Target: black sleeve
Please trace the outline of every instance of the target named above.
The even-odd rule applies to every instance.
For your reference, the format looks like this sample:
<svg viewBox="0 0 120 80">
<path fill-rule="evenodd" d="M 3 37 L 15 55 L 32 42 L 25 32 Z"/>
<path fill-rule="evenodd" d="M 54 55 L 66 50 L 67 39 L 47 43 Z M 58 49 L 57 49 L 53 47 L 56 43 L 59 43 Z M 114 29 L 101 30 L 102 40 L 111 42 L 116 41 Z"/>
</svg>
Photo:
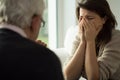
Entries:
<svg viewBox="0 0 120 80">
<path fill-rule="evenodd" d="M 49 78 L 51 80 L 64 80 L 62 70 L 61 64 L 59 58 L 55 55 L 56 54 L 51 51 L 49 51 L 49 55 L 51 56 L 48 57 L 50 61 L 50 63 L 48 67 L 50 68 L 48 68 L 49 70 L 47 71 L 50 71 L 48 75 L 52 78 L 51 79 Z"/>
<path fill-rule="evenodd" d="M 34 60 L 33 65 L 35 68 L 33 72 L 34 72 L 36 73 L 32 73 L 37 77 L 34 79 L 39 80 L 64 80 L 62 69 L 61 64 L 59 58 L 55 55 L 56 54 L 51 51 L 52 50 L 46 49 L 42 49 L 44 50 L 40 50 L 42 51 L 38 53 L 39 55 L 40 56 L 35 56 Z"/>
</svg>

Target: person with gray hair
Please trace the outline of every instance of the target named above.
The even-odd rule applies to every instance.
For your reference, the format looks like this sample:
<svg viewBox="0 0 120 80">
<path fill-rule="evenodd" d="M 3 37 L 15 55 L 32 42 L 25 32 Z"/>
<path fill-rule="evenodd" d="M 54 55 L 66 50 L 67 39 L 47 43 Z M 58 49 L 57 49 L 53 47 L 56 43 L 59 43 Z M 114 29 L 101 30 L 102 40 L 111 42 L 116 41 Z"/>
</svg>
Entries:
<svg viewBox="0 0 120 80">
<path fill-rule="evenodd" d="M 43 24 L 44 26 L 44 21 L 42 17 L 45 6 L 43 0 L 0 0 L 0 79 L 2 78 L 6 79 L 6 78 L 14 80 L 27 80 L 31 79 L 38 80 L 61 80 L 65 79 L 63 77 L 61 65 L 60 61 L 56 55 L 50 50 L 43 45 L 41 44 L 36 43 L 35 41 L 38 36 L 39 31 Z"/>
</svg>

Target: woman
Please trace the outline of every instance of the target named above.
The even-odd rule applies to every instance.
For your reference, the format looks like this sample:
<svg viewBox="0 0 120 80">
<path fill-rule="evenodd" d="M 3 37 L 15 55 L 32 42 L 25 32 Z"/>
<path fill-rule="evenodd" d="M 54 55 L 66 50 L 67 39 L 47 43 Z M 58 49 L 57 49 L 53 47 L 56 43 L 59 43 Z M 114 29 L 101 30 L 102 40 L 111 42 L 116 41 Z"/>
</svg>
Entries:
<svg viewBox="0 0 120 80">
<path fill-rule="evenodd" d="M 80 77 L 82 76 L 89 80 L 120 80 L 120 43 L 119 45 L 120 37 L 120 31 L 114 29 L 117 24 L 116 20 L 113 14 L 110 9 L 108 2 L 105 0 L 84 0 L 82 1 L 81 1 L 76 9 L 76 12 L 78 20 L 79 31 L 75 41 L 74 40 L 73 49 L 73 54 L 69 61 L 65 67 L 64 69 L 64 73 L 66 80 L 76 80 Z"/>
</svg>

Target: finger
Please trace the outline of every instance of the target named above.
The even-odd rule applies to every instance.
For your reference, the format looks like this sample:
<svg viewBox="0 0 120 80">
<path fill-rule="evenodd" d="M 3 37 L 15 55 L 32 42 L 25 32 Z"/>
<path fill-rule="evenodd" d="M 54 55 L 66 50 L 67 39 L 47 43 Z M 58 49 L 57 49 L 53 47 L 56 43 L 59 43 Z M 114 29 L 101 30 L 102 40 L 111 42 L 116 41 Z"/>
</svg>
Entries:
<svg viewBox="0 0 120 80">
<path fill-rule="evenodd" d="M 44 46 L 47 46 L 46 43 L 45 43 L 40 40 L 36 40 L 37 43 Z"/>
<path fill-rule="evenodd" d="M 83 21 L 81 20 L 79 24 L 79 31 L 81 32 L 82 31 Z"/>
<path fill-rule="evenodd" d="M 80 16 L 78 21 L 80 22 L 81 21 Z"/>
<path fill-rule="evenodd" d="M 96 30 L 97 27 L 94 22 L 91 22 L 92 28 Z"/>
<path fill-rule="evenodd" d="M 41 40 L 37 40 L 34 42 L 41 43 Z"/>
<path fill-rule="evenodd" d="M 47 47 L 47 44 L 44 43 L 44 46 Z"/>
<path fill-rule="evenodd" d="M 84 18 L 84 21 L 83 26 L 86 31 L 88 28 L 88 26 Z"/>
<path fill-rule="evenodd" d="M 88 29 L 92 29 L 93 24 L 89 21 L 86 19 L 85 20 L 87 28 Z"/>
</svg>

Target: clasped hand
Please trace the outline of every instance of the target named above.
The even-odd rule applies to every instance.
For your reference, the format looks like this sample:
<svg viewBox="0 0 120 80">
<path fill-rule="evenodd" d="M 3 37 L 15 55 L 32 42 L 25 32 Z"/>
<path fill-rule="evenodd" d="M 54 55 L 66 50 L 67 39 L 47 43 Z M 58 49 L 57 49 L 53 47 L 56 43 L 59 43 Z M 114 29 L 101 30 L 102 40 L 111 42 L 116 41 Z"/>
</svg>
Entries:
<svg viewBox="0 0 120 80">
<path fill-rule="evenodd" d="M 97 36 L 100 31 L 102 27 L 100 26 L 96 26 L 94 22 L 86 20 L 87 19 L 82 19 L 84 20 L 79 21 L 79 31 L 80 35 L 79 33 L 81 41 L 84 42 L 95 41 L 96 36 Z"/>
</svg>

